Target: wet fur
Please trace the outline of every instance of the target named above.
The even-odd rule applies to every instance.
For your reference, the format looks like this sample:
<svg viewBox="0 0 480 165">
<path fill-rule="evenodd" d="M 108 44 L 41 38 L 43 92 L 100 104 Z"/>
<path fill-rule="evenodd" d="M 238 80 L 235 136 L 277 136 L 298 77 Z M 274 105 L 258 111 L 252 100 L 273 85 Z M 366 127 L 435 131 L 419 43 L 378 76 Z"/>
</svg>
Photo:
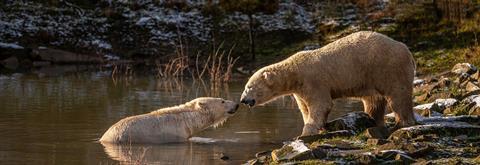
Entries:
<svg viewBox="0 0 480 165">
<path fill-rule="evenodd" d="M 229 117 L 224 109 L 217 109 L 220 107 L 206 107 L 200 110 L 198 109 L 203 107 L 198 107 L 195 99 L 185 104 L 173 107 L 165 108 L 145 114 L 124 118 L 109 128 L 101 138 L 100 141 L 103 143 L 162 143 L 187 141 L 192 135 L 209 127 L 217 127 L 224 123 L 227 119 Z"/>
</svg>

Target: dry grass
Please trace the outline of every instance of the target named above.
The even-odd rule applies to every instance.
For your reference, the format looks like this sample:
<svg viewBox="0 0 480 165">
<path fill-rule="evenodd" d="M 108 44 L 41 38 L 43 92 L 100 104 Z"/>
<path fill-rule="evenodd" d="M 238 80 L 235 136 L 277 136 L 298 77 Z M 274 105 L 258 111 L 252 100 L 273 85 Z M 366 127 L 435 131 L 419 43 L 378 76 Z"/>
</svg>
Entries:
<svg viewBox="0 0 480 165">
<path fill-rule="evenodd" d="M 132 68 L 131 64 L 113 64 L 113 68 L 112 70 L 111 77 L 113 78 L 121 76 L 133 76 L 133 66 Z"/>
<path fill-rule="evenodd" d="M 132 64 L 113 64 L 112 68 L 111 77 L 113 82 L 115 86 L 118 84 L 119 80 L 126 80 L 124 81 L 128 84 L 125 85 L 129 85 L 128 83 L 129 81 L 127 80 L 131 80 L 134 76 L 134 72 Z"/>
<path fill-rule="evenodd" d="M 165 64 L 158 64 L 157 62 L 157 77 L 165 78 L 174 77 L 179 77 L 184 76 L 185 71 L 188 69 L 188 57 L 183 55 L 172 59 L 167 63 Z"/>
<path fill-rule="evenodd" d="M 188 75 L 195 80 L 208 80 L 213 83 L 222 83 L 230 81 L 232 78 L 232 72 L 233 68 L 239 57 L 235 58 L 232 56 L 233 46 L 228 50 L 223 49 L 223 44 L 222 44 L 216 48 L 207 56 L 206 60 L 200 60 L 202 55 L 199 53 L 197 53 L 194 63 L 194 65 L 190 65 L 191 63 L 190 59 L 186 52 L 184 47 L 180 43 L 176 50 L 176 55 L 172 58 L 166 63 L 162 64 L 157 63 L 156 73 L 157 78 L 178 78 L 188 76 Z"/>
<path fill-rule="evenodd" d="M 189 68 L 189 59 L 184 46 L 181 38 L 179 38 L 179 43 L 175 51 L 175 57 L 170 59 L 167 63 L 163 64 L 159 64 L 159 63 L 156 64 L 157 68 L 157 77 L 165 78 L 180 77 L 184 76 L 184 74 Z"/>
<path fill-rule="evenodd" d="M 199 60 L 200 55 L 198 53 L 195 62 L 196 63 L 195 74 L 197 79 L 205 79 L 205 73 L 208 73 L 208 77 L 210 80 L 210 82 L 227 82 L 231 80 L 232 74 L 232 69 L 239 57 L 235 58 L 231 56 L 234 46 L 233 46 L 227 51 L 223 50 L 223 44 L 222 44 L 212 52 L 209 54 L 207 60 L 201 63 Z M 202 63 L 204 67 L 200 68 L 200 66 Z"/>
</svg>

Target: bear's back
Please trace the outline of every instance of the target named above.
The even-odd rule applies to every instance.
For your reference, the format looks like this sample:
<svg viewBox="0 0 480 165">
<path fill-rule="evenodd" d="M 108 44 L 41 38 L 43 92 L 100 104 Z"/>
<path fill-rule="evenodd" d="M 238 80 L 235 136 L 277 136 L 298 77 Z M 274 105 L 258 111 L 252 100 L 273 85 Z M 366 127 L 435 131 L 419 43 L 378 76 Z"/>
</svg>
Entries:
<svg viewBox="0 0 480 165">
<path fill-rule="evenodd" d="M 125 118 L 116 123 L 107 130 L 100 140 L 101 142 L 122 143 L 160 143 L 175 142 L 182 141 L 185 137 L 186 130 L 184 130 L 182 119 L 174 114 L 149 114 L 144 114 Z"/>
<path fill-rule="evenodd" d="M 364 61 L 366 60 L 371 62 L 375 62 L 376 56 L 384 56 L 380 58 L 386 58 L 385 56 L 409 55 L 409 53 L 387 53 L 402 49 L 409 52 L 407 47 L 402 43 L 394 40 L 380 33 L 368 31 L 360 31 L 346 36 L 315 50 L 301 51 L 286 59 L 285 62 L 297 61 L 294 63 L 312 64 L 316 65 L 317 62 L 324 61 L 334 62 L 339 61 L 347 61 L 352 60 L 352 62 Z M 370 65 L 366 61 L 365 65 Z"/>
</svg>

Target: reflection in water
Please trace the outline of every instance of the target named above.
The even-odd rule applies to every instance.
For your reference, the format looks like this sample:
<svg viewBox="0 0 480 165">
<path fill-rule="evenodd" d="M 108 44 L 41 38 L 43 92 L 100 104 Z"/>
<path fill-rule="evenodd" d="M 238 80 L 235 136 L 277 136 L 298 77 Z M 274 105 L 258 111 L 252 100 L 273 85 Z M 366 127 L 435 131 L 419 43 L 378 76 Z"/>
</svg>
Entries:
<svg viewBox="0 0 480 165">
<path fill-rule="evenodd" d="M 245 81 L 230 83 L 212 88 L 208 82 L 194 81 L 188 79 L 168 80 L 156 79 L 152 77 L 140 77 L 118 78 L 113 80 L 108 72 L 101 72 L 77 73 L 71 75 L 51 77 L 40 75 L 22 75 L 0 76 L 0 164 L 111 164 L 117 161 L 132 163 L 138 161 L 163 164 L 170 163 L 191 164 L 217 164 L 229 163 L 238 164 L 252 158 L 256 152 L 281 146 L 281 142 L 292 138 L 300 134 L 303 122 L 294 100 L 290 97 L 284 97 L 264 106 L 249 110 L 245 107 L 241 109 L 221 127 L 208 129 L 194 136 L 217 139 L 238 139 L 238 142 L 218 142 L 205 144 L 193 143 L 155 145 L 109 146 L 104 147 L 95 141 L 113 124 L 124 117 L 146 113 L 159 108 L 181 104 L 194 98 L 202 96 L 215 96 L 237 101 L 243 89 Z M 340 101 L 330 115 L 331 119 L 347 112 L 361 108 L 358 102 Z M 229 161 L 224 161 L 218 158 L 222 153 L 230 157 Z"/>
<path fill-rule="evenodd" d="M 221 160 L 220 158 L 230 151 L 227 149 L 232 147 L 239 148 L 239 144 L 209 144 L 183 143 L 179 143 L 177 144 L 147 145 L 131 144 L 133 145 L 108 144 L 104 144 L 105 153 L 111 158 L 122 163 L 147 164 L 223 164 L 232 163 L 232 160 Z M 254 149 L 257 147 L 248 145 L 243 148 L 238 150 L 247 153 L 249 149 Z"/>
</svg>

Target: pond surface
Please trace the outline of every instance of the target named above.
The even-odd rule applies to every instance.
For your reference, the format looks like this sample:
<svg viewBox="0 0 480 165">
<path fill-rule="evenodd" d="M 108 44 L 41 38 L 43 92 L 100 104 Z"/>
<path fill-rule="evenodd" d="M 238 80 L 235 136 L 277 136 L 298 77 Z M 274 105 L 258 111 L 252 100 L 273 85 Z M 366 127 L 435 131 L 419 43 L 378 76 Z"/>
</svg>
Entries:
<svg viewBox="0 0 480 165">
<path fill-rule="evenodd" d="M 117 78 L 113 79 L 109 76 L 109 72 L 93 71 L 56 76 L 51 76 L 43 74 L 16 74 L 5 76 L 0 76 L 0 164 L 144 164 L 239 164 L 253 158 L 256 152 L 262 151 L 281 146 L 283 141 L 293 138 L 301 133 L 303 121 L 294 101 L 291 97 L 284 97 L 266 105 L 252 110 L 242 108 L 222 126 L 208 129 L 197 135 L 194 142 L 174 144 L 152 145 L 123 145 L 104 146 L 96 141 L 113 124 L 124 117 L 146 113 L 160 108 L 183 103 L 200 96 L 216 96 L 238 101 L 246 80 L 240 80 L 213 89 L 206 84 L 190 80 L 163 80 L 152 77 Z M 352 101 L 342 100 L 337 102 L 335 110 L 330 114 L 330 119 L 341 116 L 347 112 L 361 109 L 361 103 Z M 230 158 L 225 161 L 219 158 L 224 154 Z"/>
</svg>

